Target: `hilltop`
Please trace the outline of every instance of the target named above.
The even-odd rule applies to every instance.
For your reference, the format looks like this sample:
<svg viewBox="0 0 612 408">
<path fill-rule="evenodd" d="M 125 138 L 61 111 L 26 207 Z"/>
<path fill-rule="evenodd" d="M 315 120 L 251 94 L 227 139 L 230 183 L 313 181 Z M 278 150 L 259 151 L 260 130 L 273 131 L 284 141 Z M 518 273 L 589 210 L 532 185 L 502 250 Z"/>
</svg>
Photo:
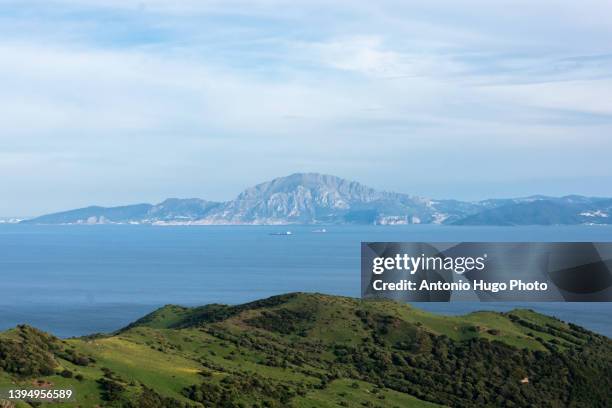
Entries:
<svg viewBox="0 0 612 408">
<path fill-rule="evenodd" d="M 236 306 L 210 305 L 193 308 L 171 305 L 159 309 L 113 334 L 62 340 L 25 325 L 0 334 L 0 388 L 16 383 L 25 387 L 36 382 L 56 387 L 71 387 L 77 392 L 77 402 L 51 405 L 61 407 L 281 407 L 310 408 L 347 407 L 474 407 L 497 406 L 517 407 L 604 406 L 610 401 L 612 385 L 612 340 L 573 325 L 527 310 L 516 310 L 506 313 L 480 312 L 454 317 L 434 315 L 394 301 L 356 299 L 316 294 L 292 293 Z"/>
<path fill-rule="evenodd" d="M 612 224 L 612 199 L 570 196 L 560 198 L 541 196 L 511 199 L 495 199 L 473 202 L 453 200 L 436 200 L 399 193 L 379 191 L 356 182 L 329 175 L 314 173 L 297 173 L 259 184 L 244 191 L 233 200 L 222 202 L 209 201 L 196 198 L 184 199 L 172 198 L 155 205 L 146 203 L 115 207 L 104 207 L 94 206 L 45 215 L 21 222 L 37 224 L 106 224 L 225 225 L 326 224 L 373 224 L 380 225 L 413 224 L 506 225 Z"/>
</svg>

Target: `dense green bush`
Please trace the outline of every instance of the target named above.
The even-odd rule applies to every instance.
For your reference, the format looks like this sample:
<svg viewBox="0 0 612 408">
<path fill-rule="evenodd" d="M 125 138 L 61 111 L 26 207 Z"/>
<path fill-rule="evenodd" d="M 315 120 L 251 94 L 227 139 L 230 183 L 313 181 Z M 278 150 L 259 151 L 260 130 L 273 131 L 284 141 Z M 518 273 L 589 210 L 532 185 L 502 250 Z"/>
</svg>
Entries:
<svg viewBox="0 0 612 408">
<path fill-rule="evenodd" d="M 12 373 L 24 377 L 43 375 L 50 375 L 54 373 L 57 364 L 54 358 L 54 354 L 61 346 L 56 338 L 31 327 L 22 325 L 16 328 L 16 334 L 14 338 L 0 338 L 0 368 L 7 372 Z"/>
</svg>

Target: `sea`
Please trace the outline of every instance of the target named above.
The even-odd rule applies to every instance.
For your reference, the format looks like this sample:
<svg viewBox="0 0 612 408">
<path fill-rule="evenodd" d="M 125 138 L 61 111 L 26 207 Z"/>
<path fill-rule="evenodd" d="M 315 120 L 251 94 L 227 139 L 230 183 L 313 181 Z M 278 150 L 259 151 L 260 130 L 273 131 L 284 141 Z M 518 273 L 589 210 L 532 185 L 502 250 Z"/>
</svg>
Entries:
<svg viewBox="0 0 612 408">
<path fill-rule="evenodd" d="M 213 303 L 237 304 L 288 292 L 300 291 L 360 297 L 360 242 L 365 241 L 403 241 L 434 242 L 487 241 L 504 242 L 587 241 L 612 242 L 612 226 L 540 226 L 516 227 L 416 225 L 398 226 L 325 226 L 326 233 L 314 232 L 322 227 L 302 226 L 162 226 L 140 225 L 42 225 L 0 224 L 0 331 L 25 323 L 64 338 L 89 334 L 113 332 L 165 304 L 192 306 Z M 612 337 L 612 303 L 500 303 L 455 302 L 451 303 L 417 303 L 416 307 L 443 314 L 456 315 L 478 310 L 506 311 L 518 307 L 527 307 Z M 276 235 L 290 231 L 291 235 Z"/>
</svg>

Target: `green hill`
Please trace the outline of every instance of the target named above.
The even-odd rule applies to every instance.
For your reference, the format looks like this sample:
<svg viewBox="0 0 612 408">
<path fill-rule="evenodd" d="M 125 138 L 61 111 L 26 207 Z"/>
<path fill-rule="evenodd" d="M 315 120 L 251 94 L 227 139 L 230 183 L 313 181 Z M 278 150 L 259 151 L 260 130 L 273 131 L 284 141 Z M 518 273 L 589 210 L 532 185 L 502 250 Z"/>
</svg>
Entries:
<svg viewBox="0 0 612 408">
<path fill-rule="evenodd" d="M 350 407 L 467 407 L 490 406 L 515 407 L 608 407 L 612 397 L 612 340 L 581 328 L 528 310 L 517 310 L 506 313 L 481 312 L 455 317 L 434 315 L 393 301 L 369 301 L 315 294 L 293 293 L 237 306 L 215 305 L 193 308 L 167 305 L 113 334 L 61 340 L 25 325 L 0 334 L 0 389 L 38 386 L 74 389 L 77 398 L 72 402 L 37 404 L 18 403 L 14 406 L 95 407 L 286 407 L 305 408 Z"/>
</svg>

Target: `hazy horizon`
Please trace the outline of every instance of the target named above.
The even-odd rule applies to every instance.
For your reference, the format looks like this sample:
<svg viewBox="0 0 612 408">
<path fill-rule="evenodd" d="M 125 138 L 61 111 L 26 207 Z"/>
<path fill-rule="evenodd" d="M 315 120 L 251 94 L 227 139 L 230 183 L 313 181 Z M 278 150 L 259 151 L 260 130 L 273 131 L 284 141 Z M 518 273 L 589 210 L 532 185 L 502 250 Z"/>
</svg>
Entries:
<svg viewBox="0 0 612 408">
<path fill-rule="evenodd" d="M 171 199 L 175 198 L 182 199 L 203 199 L 209 201 L 227 202 L 234 199 L 242 192 L 246 189 L 262 183 L 272 181 L 273 179 L 262 181 L 253 185 L 246 186 L 241 190 L 236 192 L 233 196 L 215 200 L 206 197 L 190 196 L 177 197 L 175 196 L 168 196 L 152 201 L 140 201 L 113 203 L 109 201 L 107 204 L 91 203 L 83 205 L 61 208 L 43 213 L 35 214 L 0 214 L 0 218 L 28 218 L 59 212 L 92 206 L 112 207 L 116 207 L 139 204 L 158 204 L 167 199 Z M 384 191 L 407 194 L 413 196 L 435 200 L 456 200 L 456 197 L 431 197 L 404 191 L 398 191 L 386 190 L 370 185 L 366 185 L 358 180 L 348 178 L 340 177 L 341 178 L 356 182 L 379 191 Z M 467 199 L 458 201 L 478 201 L 492 199 L 527 198 L 531 196 L 536 196 L 541 194 L 535 194 L 527 196 L 515 196 L 485 197 L 471 200 Z M 305 172 L 338 177 L 337 175 L 324 174 L 316 172 Z M 287 177 L 296 173 L 285 175 L 274 178 L 280 178 Z M 571 193 L 561 195 L 556 197 L 576 195 Z"/>
<path fill-rule="evenodd" d="M 491 3 L 483 0 L 417 2 L 339 2 L 264 0 L 253 1 L 85 0 L 7 0 L 0 11 L 0 100 L 3 110 L 0 138 L 0 216 L 32 216 L 95 204 L 106 206 L 144 202 L 156 203 L 168 197 L 196 197 L 217 201 L 230 200 L 246 187 L 294 172 L 314 171 L 354 180 L 373 188 L 438 199 L 449 198 L 464 200 L 542 195 L 612 196 L 612 166 L 608 157 L 612 147 L 612 51 L 612 3 L 601 0 Z"/>
</svg>

